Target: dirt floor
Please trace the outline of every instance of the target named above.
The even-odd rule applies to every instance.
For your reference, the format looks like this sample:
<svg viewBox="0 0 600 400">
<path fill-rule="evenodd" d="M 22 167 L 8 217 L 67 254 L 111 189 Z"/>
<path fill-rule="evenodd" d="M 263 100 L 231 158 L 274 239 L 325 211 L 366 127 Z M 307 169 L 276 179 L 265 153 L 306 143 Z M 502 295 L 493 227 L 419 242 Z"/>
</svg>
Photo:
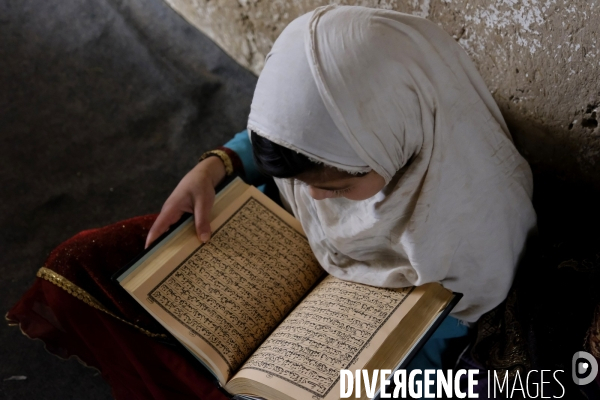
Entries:
<svg viewBox="0 0 600 400">
<path fill-rule="evenodd" d="M 129 217 L 156 212 L 178 181 L 204 151 L 224 143 L 235 133 L 244 129 L 256 77 L 236 64 L 214 44 L 186 22 L 160 0 L 76 0 L 65 2 L 53 0 L 1 0 L 0 5 L 0 235 L 0 308 L 4 314 L 31 284 L 37 271 L 52 248 L 81 230 L 102 226 Z M 110 399 L 110 390 L 97 371 L 82 366 L 75 360 L 61 361 L 45 351 L 42 343 L 29 340 L 18 329 L 2 323 L 0 327 L 0 399 Z"/>
</svg>

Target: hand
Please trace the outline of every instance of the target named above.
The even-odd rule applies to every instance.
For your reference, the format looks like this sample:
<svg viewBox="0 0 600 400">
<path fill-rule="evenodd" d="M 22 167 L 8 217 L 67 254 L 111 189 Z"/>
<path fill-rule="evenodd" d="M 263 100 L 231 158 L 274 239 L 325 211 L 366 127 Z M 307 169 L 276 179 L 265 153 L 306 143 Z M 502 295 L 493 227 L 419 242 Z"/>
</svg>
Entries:
<svg viewBox="0 0 600 400">
<path fill-rule="evenodd" d="M 145 245 L 146 249 L 155 239 L 168 230 L 170 226 L 179 220 L 184 213 L 194 213 L 196 232 L 200 241 L 205 242 L 209 240 L 211 235 L 210 220 L 210 212 L 214 203 L 215 195 L 215 187 L 222 181 L 226 174 L 224 165 L 220 157 L 209 157 L 199 163 L 189 172 L 183 178 L 164 204 L 159 215 L 149 231 Z"/>
</svg>

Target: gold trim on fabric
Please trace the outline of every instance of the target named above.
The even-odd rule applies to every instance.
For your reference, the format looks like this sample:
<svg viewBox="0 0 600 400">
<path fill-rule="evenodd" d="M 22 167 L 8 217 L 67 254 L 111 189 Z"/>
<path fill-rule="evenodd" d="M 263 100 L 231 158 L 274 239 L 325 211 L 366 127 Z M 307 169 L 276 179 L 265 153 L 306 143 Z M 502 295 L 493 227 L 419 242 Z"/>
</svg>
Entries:
<svg viewBox="0 0 600 400">
<path fill-rule="evenodd" d="M 116 315 L 103 306 L 100 302 L 87 292 L 70 281 L 61 275 L 52 270 L 45 267 L 41 267 L 36 274 L 38 277 L 50 282 L 92 307 L 105 313 L 137 329 L 146 335 L 153 338 L 167 338 L 167 334 L 160 334 L 151 332 L 132 323 Z"/>
<path fill-rule="evenodd" d="M 211 150 L 206 152 L 199 157 L 199 162 L 211 156 L 216 156 L 220 158 L 224 164 L 226 173 L 227 177 L 228 176 L 232 175 L 234 171 L 232 160 L 226 152 L 222 150 L 214 149 L 216 150 Z"/>
<path fill-rule="evenodd" d="M 43 346 L 45 351 L 49 354 L 56 357 L 62 361 L 69 361 L 70 359 L 74 359 L 86 368 L 90 368 L 100 373 L 102 372 L 97 368 L 84 362 L 82 359 L 75 355 L 71 355 L 67 358 L 62 357 L 57 354 L 52 352 L 48 350 L 47 345 L 42 339 L 29 336 L 23 329 L 20 323 L 13 322 L 9 317 L 8 319 L 8 312 L 5 316 L 6 321 L 9 321 L 8 325 L 18 327 L 21 333 L 30 340 L 39 341 L 41 342 Z"/>
<path fill-rule="evenodd" d="M 19 326 L 19 324 L 15 322 L 8 317 L 8 311 L 5 315 L 5 319 L 7 323 L 8 326 Z"/>
</svg>

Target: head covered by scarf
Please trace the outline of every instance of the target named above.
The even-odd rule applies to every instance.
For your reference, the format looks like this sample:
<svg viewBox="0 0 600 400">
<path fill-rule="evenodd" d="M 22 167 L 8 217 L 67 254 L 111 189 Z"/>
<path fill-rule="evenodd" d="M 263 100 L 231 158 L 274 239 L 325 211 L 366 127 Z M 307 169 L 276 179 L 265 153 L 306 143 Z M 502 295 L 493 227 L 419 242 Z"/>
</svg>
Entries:
<svg viewBox="0 0 600 400">
<path fill-rule="evenodd" d="M 367 200 L 357 201 L 335 198 L 316 201 L 309 195 L 307 187 L 288 180 L 276 180 L 282 195 L 302 224 L 316 257 L 327 272 L 342 279 L 389 288 L 440 282 L 448 289 L 465 294 L 451 315 L 471 323 L 500 303 L 508 292 L 518 260 L 529 232 L 535 228 L 535 213 L 531 204 L 532 180 L 530 168 L 514 146 L 499 109 L 468 56 L 453 39 L 435 24 L 422 18 L 385 10 L 343 6 L 326 6 L 299 17 L 286 28 L 275 43 L 259 78 L 252 104 L 248 128 L 272 141 L 301 153 L 315 161 L 353 173 L 375 170 L 385 179 L 386 185 L 382 191 Z"/>
</svg>

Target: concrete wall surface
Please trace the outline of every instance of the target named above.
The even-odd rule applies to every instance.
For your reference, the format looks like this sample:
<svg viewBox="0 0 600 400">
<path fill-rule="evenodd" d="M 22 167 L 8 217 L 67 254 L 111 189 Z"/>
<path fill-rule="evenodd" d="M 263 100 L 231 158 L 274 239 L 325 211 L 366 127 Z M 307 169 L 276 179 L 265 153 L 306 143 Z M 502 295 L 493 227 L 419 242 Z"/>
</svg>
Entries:
<svg viewBox="0 0 600 400">
<path fill-rule="evenodd" d="M 459 42 L 473 59 L 504 114 L 519 149 L 532 165 L 535 172 L 549 172 L 559 178 L 582 181 L 600 188 L 600 131 L 598 124 L 600 109 L 600 38 L 597 14 L 600 9 L 600 0 L 361 0 L 353 1 L 293 0 L 164 0 L 186 19 L 210 37 L 237 61 L 257 74 L 261 71 L 265 57 L 279 33 L 294 18 L 319 6 L 330 3 L 358 5 L 391 9 L 424 17 L 436 22 Z"/>
</svg>

